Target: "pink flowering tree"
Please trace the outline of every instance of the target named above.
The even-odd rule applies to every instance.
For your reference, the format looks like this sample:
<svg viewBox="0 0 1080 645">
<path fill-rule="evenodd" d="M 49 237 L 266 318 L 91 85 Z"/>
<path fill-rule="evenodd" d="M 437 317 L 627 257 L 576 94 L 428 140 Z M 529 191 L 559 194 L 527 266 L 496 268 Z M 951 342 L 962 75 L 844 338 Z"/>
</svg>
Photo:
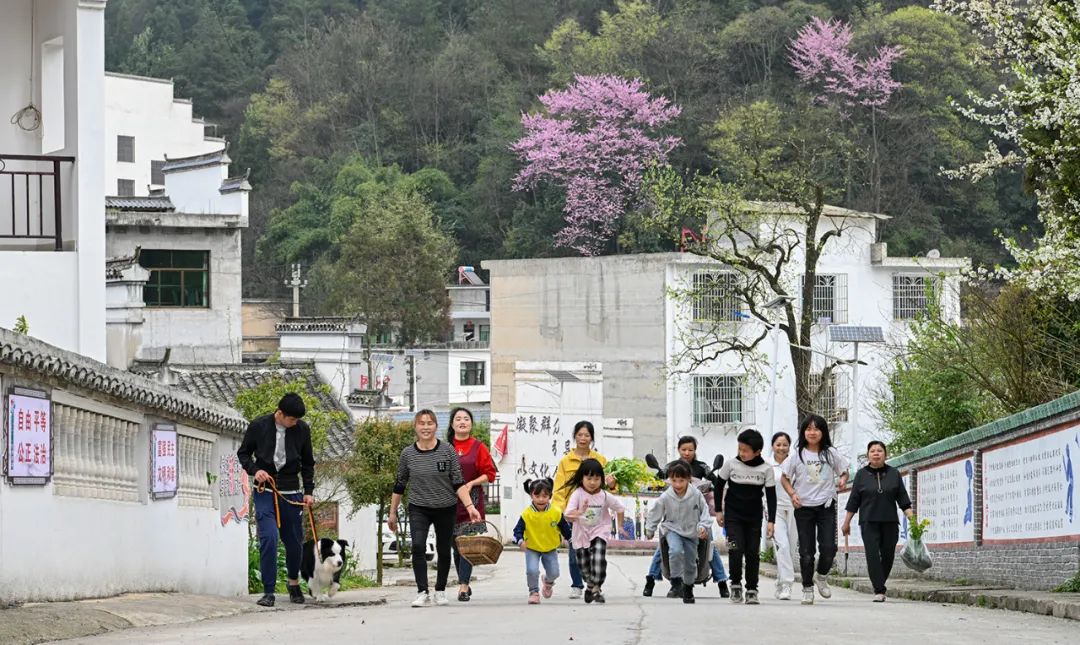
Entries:
<svg viewBox="0 0 1080 645">
<path fill-rule="evenodd" d="M 620 217 L 635 205 L 645 171 L 652 165 L 666 163 L 667 156 L 680 142 L 678 137 L 663 135 L 661 129 L 679 115 L 681 110 L 663 97 L 654 97 L 642 89 L 644 84 L 638 79 L 628 80 L 609 75 L 593 76 L 578 75 L 566 89 L 548 91 L 539 99 L 545 109 L 540 113 L 523 115 L 524 136 L 510 146 L 524 164 L 514 181 L 514 190 L 527 190 L 546 182 L 562 187 L 565 194 L 565 226 L 556 236 L 557 245 L 573 248 L 585 255 L 597 255 L 614 235 Z"/>
<path fill-rule="evenodd" d="M 871 139 L 870 179 L 875 211 L 880 211 L 881 178 L 878 148 L 878 113 L 882 111 L 895 91 L 901 87 L 901 83 L 892 78 L 892 66 L 902 55 L 901 48 L 888 46 L 878 48 L 874 56 L 861 59 L 851 50 L 852 33 L 849 24 L 836 20 L 826 21 L 816 17 L 801 29 L 789 45 L 789 60 L 802 82 L 817 91 L 817 102 L 836 105 L 845 119 L 853 109 L 862 108 L 869 110 Z"/>
</svg>

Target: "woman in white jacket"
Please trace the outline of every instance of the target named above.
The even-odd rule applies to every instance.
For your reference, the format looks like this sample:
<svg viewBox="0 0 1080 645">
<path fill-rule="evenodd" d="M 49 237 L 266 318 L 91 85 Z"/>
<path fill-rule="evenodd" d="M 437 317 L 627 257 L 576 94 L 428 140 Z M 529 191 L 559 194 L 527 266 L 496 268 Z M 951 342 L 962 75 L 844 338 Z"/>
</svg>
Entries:
<svg viewBox="0 0 1080 645">
<path fill-rule="evenodd" d="M 789 600 L 794 582 L 794 561 L 798 554 L 797 530 L 794 519 L 794 509 L 791 499 L 781 485 L 776 487 L 777 507 L 774 539 L 775 543 L 775 557 L 778 569 L 778 577 L 775 593 L 776 599 Z M 772 458 L 772 465 L 776 479 L 779 483 L 782 475 L 781 465 L 789 455 L 791 443 L 790 436 L 784 432 L 776 432 L 771 438 Z"/>
</svg>

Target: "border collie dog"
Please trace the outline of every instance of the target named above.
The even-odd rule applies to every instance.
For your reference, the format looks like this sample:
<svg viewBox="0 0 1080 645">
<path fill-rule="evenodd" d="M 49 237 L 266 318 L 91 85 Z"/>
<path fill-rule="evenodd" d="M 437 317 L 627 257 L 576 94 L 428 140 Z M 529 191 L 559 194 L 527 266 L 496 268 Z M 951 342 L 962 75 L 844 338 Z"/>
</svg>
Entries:
<svg viewBox="0 0 1080 645">
<path fill-rule="evenodd" d="M 327 538 L 322 538 L 316 542 L 309 539 L 303 546 L 300 570 L 301 576 L 308 585 L 309 593 L 316 601 L 327 600 L 335 595 L 339 591 L 341 572 L 345 566 L 347 557 L 346 552 L 349 543 L 345 540 L 334 540 Z"/>
</svg>

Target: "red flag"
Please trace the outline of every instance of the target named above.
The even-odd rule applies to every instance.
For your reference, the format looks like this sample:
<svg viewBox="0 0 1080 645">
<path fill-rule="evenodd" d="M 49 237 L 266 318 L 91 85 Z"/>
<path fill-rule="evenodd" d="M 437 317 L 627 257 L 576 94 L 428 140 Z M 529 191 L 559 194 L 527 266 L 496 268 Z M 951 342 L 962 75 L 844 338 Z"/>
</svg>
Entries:
<svg viewBox="0 0 1080 645">
<path fill-rule="evenodd" d="M 508 424 L 504 424 L 503 428 L 496 439 L 493 446 L 494 452 L 494 460 L 497 464 L 504 458 L 507 452 L 508 442 Z"/>
</svg>

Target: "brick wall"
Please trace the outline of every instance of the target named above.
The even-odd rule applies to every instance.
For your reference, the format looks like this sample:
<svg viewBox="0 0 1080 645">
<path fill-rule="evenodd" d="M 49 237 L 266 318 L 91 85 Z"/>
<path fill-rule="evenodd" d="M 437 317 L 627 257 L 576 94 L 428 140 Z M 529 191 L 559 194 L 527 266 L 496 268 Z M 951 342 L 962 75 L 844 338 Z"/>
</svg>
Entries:
<svg viewBox="0 0 1080 645">
<path fill-rule="evenodd" d="M 893 576 L 921 577 L 1024 589 L 1050 590 L 1080 572 L 1080 512 L 1069 513 L 1066 498 L 1067 486 L 1076 486 L 1073 477 L 1080 477 L 1080 449 L 1072 449 L 1072 441 L 1080 445 L 1080 391 L 1051 402 L 891 459 L 889 463 L 905 471 L 913 471 L 911 495 L 918 515 L 919 472 L 965 455 L 971 455 L 974 463 L 974 541 L 960 544 L 928 544 L 935 564 L 924 574 L 915 574 L 896 559 Z M 1012 472 L 1023 473 L 1023 497 L 1011 502 L 994 501 L 999 507 L 1012 502 L 1020 511 L 1013 517 L 994 519 L 1000 525 L 1013 520 L 1020 529 L 1015 532 L 1000 532 L 995 536 L 985 536 L 987 499 L 993 492 L 983 489 L 985 455 L 989 450 L 1011 448 L 1021 459 L 1041 457 L 1043 466 L 1018 465 Z M 1028 511 L 1029 505 L 1048 502 L 1054 505 L 1055 513 L 1060 502 L 1062 527 L 1050 531 L 1066 535 L 1044 536 Z M 1070 452 L 1052 453 L 1050 457 L 1033 442 L 1044 436 L 1069 444 Z M 850 552 L 848 572 L 854 575 L 866 575 L 865 560 L 861 550 Z M 1032 488 L 1047 480 L 1062 482 L 1035 496 L 1027 495 L 1030 472 Z M 1069 484 L 1065 484 L 1069 460 L 1073 466 Z M 1080 505 L 1080 490 L 1076 490 L 1073 505 Z M 842 552 L 836 566 L 843 568 Z"/>
</svg>

